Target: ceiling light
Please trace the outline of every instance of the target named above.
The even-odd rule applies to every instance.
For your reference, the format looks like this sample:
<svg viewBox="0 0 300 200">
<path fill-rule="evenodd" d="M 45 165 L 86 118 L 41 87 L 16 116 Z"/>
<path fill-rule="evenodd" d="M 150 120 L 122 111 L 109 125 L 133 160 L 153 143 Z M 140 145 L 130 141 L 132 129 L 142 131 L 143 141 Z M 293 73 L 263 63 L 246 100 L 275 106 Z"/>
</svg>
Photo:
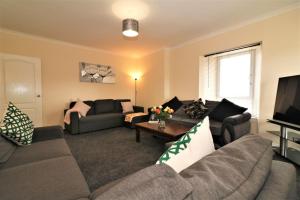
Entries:
<svg viewBox="0 0 300 200">
<path fill-rule="evenodd" d="M 134 37 L 138 36 L 139 32 L 139 25 L 137 20 L 133 19 L 125 19 L 124 21 L 123 19 L 122 26 L 122 32 L 124 36 L 129 37 Z"/>
</svg>

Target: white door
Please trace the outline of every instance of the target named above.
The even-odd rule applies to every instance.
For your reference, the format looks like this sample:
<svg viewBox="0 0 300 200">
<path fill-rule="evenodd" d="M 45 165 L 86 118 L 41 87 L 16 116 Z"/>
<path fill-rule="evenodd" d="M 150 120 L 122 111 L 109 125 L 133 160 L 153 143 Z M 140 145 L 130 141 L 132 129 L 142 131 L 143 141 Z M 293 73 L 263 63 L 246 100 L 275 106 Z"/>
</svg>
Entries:
<svg viewBox="0 0 300 200">
<path fill-rule="evenodd" d="M 1 86 L 0 91 L 0 101 L 1 105 L 0 109 L 4 109 L 9 101 L 11 102 L 28 115 L 34 123 L 35 126 L 42 126 L 42 107 L 41 84 L 41 63 L 40 59 L 36 58 L 15 55 L 7 54 L 0 54 L 0 82 Z"/>
</svg>

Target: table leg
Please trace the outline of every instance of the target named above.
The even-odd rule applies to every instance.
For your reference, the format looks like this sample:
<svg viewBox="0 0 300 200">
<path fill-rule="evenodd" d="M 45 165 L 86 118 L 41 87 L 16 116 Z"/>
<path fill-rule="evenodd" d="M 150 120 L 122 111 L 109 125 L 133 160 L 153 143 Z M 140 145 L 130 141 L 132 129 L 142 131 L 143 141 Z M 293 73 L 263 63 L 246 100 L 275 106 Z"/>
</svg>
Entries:
<svg viewBox="0 0 300 200">
<path fill-rule="evenodd" d="M 280 133 L 281 133 L 280 136 L 280 152 L 281 156 L 286 157 L 287 155 L 287 131 L 286 127 L 281 126 Z"/>
<path fill-rule="evenodd" d="M 140 130 L 137 126 L 136 128 L 136 142 L 139 143 L 140 141 Z"/>
</svg>

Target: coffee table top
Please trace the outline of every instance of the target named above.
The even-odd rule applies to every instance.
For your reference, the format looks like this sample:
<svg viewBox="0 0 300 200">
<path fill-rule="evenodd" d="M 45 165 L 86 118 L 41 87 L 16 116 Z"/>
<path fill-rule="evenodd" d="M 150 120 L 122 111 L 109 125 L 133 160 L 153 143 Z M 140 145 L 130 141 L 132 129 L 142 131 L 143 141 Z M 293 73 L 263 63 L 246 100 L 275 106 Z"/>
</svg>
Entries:
<svg viewBox="0 0 300 200">
<path fill-rule="evenodd" d="M 157 132 L 162 134 L 165 135 L 173 137 L 177 137 L 184 134 L 185 133 L 193 127 L 192 125 L 185 124 L 177 122 L 167 121 L 166 120 L 166 124 L 165 128 L 159 128 L 159 124 L 158 123 L 154 123 L 144 122 L 135 124 L 136 127 L 139 128 L 145 129 L 151 131 Z"/>
</svg>

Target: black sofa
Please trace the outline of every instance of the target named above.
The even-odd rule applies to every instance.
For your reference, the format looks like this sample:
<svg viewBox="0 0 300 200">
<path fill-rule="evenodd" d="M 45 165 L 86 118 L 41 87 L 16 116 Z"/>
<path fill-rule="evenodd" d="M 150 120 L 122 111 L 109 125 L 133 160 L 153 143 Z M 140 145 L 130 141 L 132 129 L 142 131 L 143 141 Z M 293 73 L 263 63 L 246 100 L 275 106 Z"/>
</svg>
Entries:
<svg viewBox="0 0 300 200">
<path fill-rule="evenodd" d="M 70 115 L 70 124 L 65 124 L 65 128 L 69 133 L 73 134 L 77 134 L 81 133 L 95 131 L 110 128 L 116 127 L 124 125 L 124 121 L 125 115 L 122 110 L 121 102 L 126 102 L 131 100 L 127 99 L 119 99 L 115 100 L 111 99 L 100 99 L 102 100 L 88 101 L 83 101 L 92 108 L 88 112 L 86 117 L 79 118 L 78 112 L 72 112 Z M 135 112 L 144 112 L 144 108 L 139 106 L 133 106 Z M 69 108 L 72 108 L 76 102 L 71 102 Z M 67 109 L 63 112 L 66 113 Z"/>
<path fill-rule="evenodd" d="M 251 114 L 247 112 L 237 115 L 231 116 L 224 119 L 224 121 L 217 121 L 210 118 L 210 129 L 213 136 L 214 142 L 217 148 L 225 145 L 251 132 L 250 131 L 251 123 L 250 125 Z M 172 118 L 168 119 L 170 121 L 175 121 L 179 123 L 183 123 L 191 125 L 196 125 L 202 119 L 193 119 L 188 116 L 184 111 L 184 107 L 189 104 L 193 102 L 193 100 L 185 100 L 180 102 L 184 103 L 180 108 L 173 113 Z M 220 102 L 218 101 L 206 101 L 204 106 L 208 108 L 207 116 Z M 151 107 L 147 110 L 150 112 Z"/>
</svg>

